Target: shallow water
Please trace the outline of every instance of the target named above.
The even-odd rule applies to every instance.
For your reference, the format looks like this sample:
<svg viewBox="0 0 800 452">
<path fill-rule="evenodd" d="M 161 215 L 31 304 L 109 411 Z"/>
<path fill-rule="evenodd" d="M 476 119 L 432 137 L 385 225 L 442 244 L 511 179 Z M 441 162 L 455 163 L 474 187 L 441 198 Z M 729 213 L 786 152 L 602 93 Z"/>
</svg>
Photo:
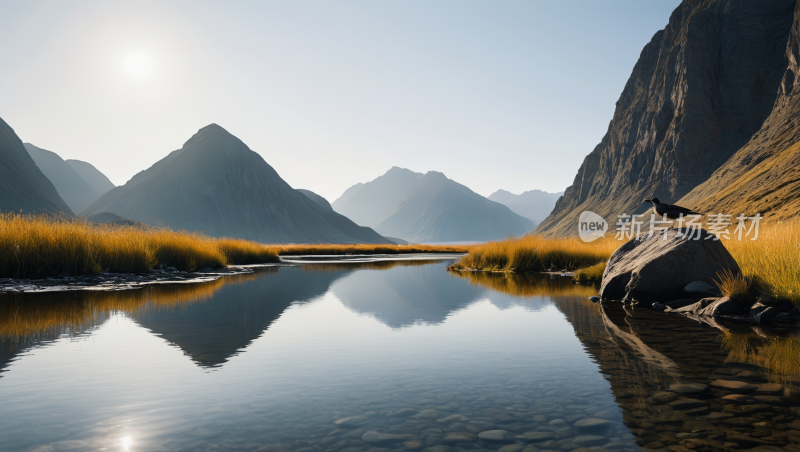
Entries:
<svg viewBox="0 0 800 452">
<path fill-rule="evenodd" d="M 201 284 L 155 287 L 116 293 L 20 294 L 0 295 L 0 451 L 30 450 L 347 452 L 425 450 L 429 452 L 573 450 L 584 447 L 623 451 L 647 449 L 742 450 L 765 444 L 783 450 L 800 450 L 800 413 L 791 354 L 797 340 L 794 332 L 755 330 L 741 325 L 719 325 L 729 331 L 647 310 L 626 311 L 617 306 L 600 307 L 588 301 L 595 289 L 571 284 L 567 278 L 450 273 L 444 269 L 452 260 L 406 260 L 369 262 L 327 262 L 269 269 Z"/>
</svg>

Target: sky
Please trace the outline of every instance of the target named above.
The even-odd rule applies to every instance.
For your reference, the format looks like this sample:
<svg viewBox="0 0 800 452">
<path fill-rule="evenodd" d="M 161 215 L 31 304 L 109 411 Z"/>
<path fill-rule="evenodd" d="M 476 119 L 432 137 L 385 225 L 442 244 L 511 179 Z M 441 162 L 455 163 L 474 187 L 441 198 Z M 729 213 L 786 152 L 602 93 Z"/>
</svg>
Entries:
<svg viewBox="0 0 800 452">
<path fill-rule="evenodd" d="M 561 191 L 571 184 L 582 161 L 604 136 L 621 92 L 644 45 L 666 24 L 678 1 L 596 0 L 569 2 L 524 0 L 342 1 L 283 0 L 265 1 L 33 1 L 5 2 L 0 38 L 0 115 L 24 141 L 57 153 L 63 158 L 89 161 L 119 186 L 179 147 L 201 128 L 211 123 L 219 124 L 260 154 L 292 187 L 309 189 L 333 201 L 352 185 L 374 179 L 396 165 L 420 172 L 436 170 L 486 196 L 501 188 L 517 194 L 528 190 Z"/>
</svg>

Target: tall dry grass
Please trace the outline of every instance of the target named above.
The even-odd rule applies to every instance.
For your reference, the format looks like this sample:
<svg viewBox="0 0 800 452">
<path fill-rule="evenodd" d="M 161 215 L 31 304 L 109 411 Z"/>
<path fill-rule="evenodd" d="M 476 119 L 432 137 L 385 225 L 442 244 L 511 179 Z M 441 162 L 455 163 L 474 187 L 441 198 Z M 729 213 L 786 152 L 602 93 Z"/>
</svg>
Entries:
<svg viewBox="0 0 800 452">
<path fill-rule="evenodd" d="M 611 237 L 607 237 L 587 243 L 576 237 L 548 239 L 532 233 L 523 236 L 472 246 L 467 255 L 450 268 L 457 270 L 468 270 L 514 272 L 534 272 L 572 270 L 595 265 L 607 260 L 622 243 Z"/>
<path fill-rule="evenodd" d="M 215 239 L 196 234 L 166 229 L 142 229 L 130 226 L 99 225 L 76 220 L 58 219 L 49 217 L 14 214 L 0 214 L 0 277 L 25 278 L 58 274 L 76 275 L 85 274 L 95 274 L 103 271 L 139 273 L 148 271 L 158 265 L 175 268 L 186 271 L 207 267 L 216 268 L 232 263 L 276 262 L 278 258 L 275 251 L 262 245 L 241 240 Z"/>
<path fill-rule="evenodd" d="M 800 220 L 796 219 L 789 221 L 761 224 L 757 240 L 744 239 L 740 241 L 735 238 L 723 239 L 724 244 L 739 265 L 744 275 L 752 280 L 757 280 L 761 291 L 765 291 L 778 298 L 784 298 L 792 300 L 796 305 L 800 305 Z"/>
</svg>

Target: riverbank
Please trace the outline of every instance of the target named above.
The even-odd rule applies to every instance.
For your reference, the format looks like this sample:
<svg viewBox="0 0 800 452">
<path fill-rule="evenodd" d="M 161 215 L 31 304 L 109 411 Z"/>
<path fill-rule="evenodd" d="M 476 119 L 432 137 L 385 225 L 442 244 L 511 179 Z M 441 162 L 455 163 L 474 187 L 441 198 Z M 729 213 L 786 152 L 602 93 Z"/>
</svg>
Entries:
<svg viewBox="0 0 800 452">
<path fill-rule="evenodd" d="M 625 241 L 616 240 L 612 232 L 605 237 L 587 244 L 577 237 L 546 239 L 534 234 L 473 246 L 465 256 L 449 269 L 460 271 L 506 272 L 515 273 L 558 270 L 575 271 L 578 282 L 599 282 L 607 260 Z M 739 240 L 731 233 L 729 238 L 722 238 L 723 243 L 737 262 L 744 276 L 743 282 L 751 292 L 767 293 L 773 297 L 788 299 L 800 306 L 800 219 L 791 221 L 770 223 L 761 226 L 757 240 L 751 240 L 752 235 Z M 731 285 L 720 275 L 720 287 L 725 293 Z"/>
</svg>

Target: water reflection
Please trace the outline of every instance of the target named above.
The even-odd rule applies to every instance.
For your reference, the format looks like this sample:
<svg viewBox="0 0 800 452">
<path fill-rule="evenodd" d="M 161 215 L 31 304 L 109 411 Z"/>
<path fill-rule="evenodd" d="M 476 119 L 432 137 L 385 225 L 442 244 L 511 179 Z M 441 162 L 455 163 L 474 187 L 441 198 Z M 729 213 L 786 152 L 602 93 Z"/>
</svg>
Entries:
<svg viewBox="0 0 800 452">
<path fill-rule="evenodd" d="M 445 272 L 446 262 L 429 259 L 372 262 L 320 263 L 270 269 L 202 284 L 150 287 L 136 291 L 107 293 L 21 294 L 0 297 L 0 365 L 7 371 L 0 380 L 0 417 L 14 420 L 0 426 L 0 443 L 9 450 L 91 450 L 129 446 L 131 450 L 259 450 L 273 452 L 367 452 L 371 448 L 433 452 L 496 451 L 512 443 L 520 446 L 503 452 L 529 452 L 599 446 L 612 452 L 648 449 L 738 450 L 767 445 L 788 450 L 800 441 L 799 403 L 793 387 L 799 367 L 798 337 L 792 332 L 757 330 L 734 324 L 719 324 L 720 329 L 680 317 L 589 302 L 596 289 L 549 276 Z M 489 430 L 504 430 L 501 442 L 478 437 Z"/>
</svg>

